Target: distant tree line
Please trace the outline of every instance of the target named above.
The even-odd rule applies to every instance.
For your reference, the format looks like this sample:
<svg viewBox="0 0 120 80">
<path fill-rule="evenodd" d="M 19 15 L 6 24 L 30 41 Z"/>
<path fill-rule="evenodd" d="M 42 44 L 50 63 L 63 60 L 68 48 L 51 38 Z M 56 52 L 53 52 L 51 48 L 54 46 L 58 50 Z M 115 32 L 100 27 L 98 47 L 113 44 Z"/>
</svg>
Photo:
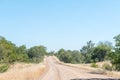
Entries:
<svg viewBox="0 0 120 80">
<path fill-rule="evenodd" d="M 110 60 L 113 65 L 113 68 L 116 70 L 120 70 L 120 34 L 114 37 L 115 42 L 115 46 L 113 46 L 111 42 L 108 41 L 104 42 L 99 42 L 99 43 L 95 45 L 96 44 L 91 41 L 89 41 L 79 50 L 72 50 L 74 51 L 69 50 L 61 49 L 57 52 L 56 53 L 55 55 L 62 61 L 66 63 L 93 63 L 100 62 L 106 60 Z"/>
<path fill-rule="evenodd" d="M 113 46 L 111 42 L 108 41 L 104 42 L 100 42 L 97 44 L 96 44 L 93 42 L 91 40 L 86 43 L 86 45 L 85 45 L 79 50 L 69 50 L 61 49 L 56 52 L 53 51 L 49 52 L 46 51 L 46 47 L 39 45 L 41 46 L 34 46 L 28 49 L 27 49 L 25 45 L 19 46 L 17 46 L 13 43 L 5 39 L 4 37 L 0 36 L 0 63 L 13 64 L 11 63 L 18 62 L 32 62 L 37 63 L 42 61 L 45 55 L 53 55 L 57 56 L 60 60 L 66 63 L 91 63 L 100 62 L 106 60 L 110 60 L 113 65 L 113 68 L 116 70 L 120 70 L 120 34 L 114 37 L 115 42 L 115 46 Z"/>
<path fill-rule="evenodd" d="M 46 47 L 42 46 L 35 46 L 28 49 L 27 49 L 25 45 L 19 46 L 20 47 L 17 46 L 13 43 L 5 39 L 4 37 L 0 36 L 0 63 L 13 64 L 11 63 L 18 62 L 32 62 L 36 63 L 42 61 L 42 60 L 45 54 L 46 55 L 47 54 L 46 49 Z"/>
<path fill-rule="evenodd" d="M 60 60 L 65 62 L 68 63 L 87 63 L 98 62 L 103 61 L 107 59 L 108 59 L 109 52 L 110 54 L 112 51 L 112 46 L 110 42 L 103 42 L 105 43 L 101 42 L 96 46 L 94 45 L 96 44 L 91 41 L 88 41 L 86 45 L 83 46 L 80 50 L 81 51 L 76 50 L 70 51 L 72 50 L 67 50 L 61 49 L 55 54 Z"/>
</svg>

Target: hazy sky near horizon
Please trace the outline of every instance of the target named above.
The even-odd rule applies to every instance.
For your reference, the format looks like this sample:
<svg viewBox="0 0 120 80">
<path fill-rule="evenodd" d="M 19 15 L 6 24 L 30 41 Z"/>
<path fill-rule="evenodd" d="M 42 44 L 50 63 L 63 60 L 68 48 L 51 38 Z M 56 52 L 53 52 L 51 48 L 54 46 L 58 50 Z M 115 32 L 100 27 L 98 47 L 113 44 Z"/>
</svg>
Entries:
<svg viewBox="0 0 120 80">
<path fill-rule="evenodd" d="M 6 39 L 11 41 L 17 45 L 18 46 L 22 45 L 23 44 L 27 46 L 28 48 L 32 46 L 38 45 L 42 45 L 46 46 L 49 51 L 52 50 L 57 50 L 61 48 L 70 49 L 75 49 L 79 50 L 87 41 L 91 40 L 96 43 L 100 41 L 109 41 L 114 42 L 113 37 L 119 34 L 120 32 L 120 0 L 0 0 L 0 35 L 5 37 Z"/>
</svg>

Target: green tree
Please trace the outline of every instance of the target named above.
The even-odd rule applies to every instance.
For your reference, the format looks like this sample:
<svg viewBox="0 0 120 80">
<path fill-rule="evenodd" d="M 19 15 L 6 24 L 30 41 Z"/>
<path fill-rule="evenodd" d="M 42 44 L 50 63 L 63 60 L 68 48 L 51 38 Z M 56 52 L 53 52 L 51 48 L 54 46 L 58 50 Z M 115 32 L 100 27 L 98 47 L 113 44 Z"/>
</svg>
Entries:
<svg viewBox="0 0 120 80">
<path fill-rule="evenodd" d="M 23 45 L 21 46 L 16 48 L 17 61 L 22 61 L 23 62 L 28 61 L 28 57 L 27 50 L 25 45 Z"/>
<path fill-rule="evenodd" d="M 55 51 L 52 51 L 47 54 L 51 56 L 55 55 Z"/>
<path fill-rule="evenodd" d="M 18 54 L 27 54 L 27 50 L 25 45 L 21 45 L 23 46 L 17 47 L 16 52 Z"/>
<path fill-rule="evenodd" d="M 111 61 L 115 69 L 115 70 L 119 70 L 120 72 L 120 34 L 114 37 L 115 43 L 115 47 L 114 52 L 113 52 L 109 55 L 111 59 Z"/>
<path fill-rule="evenodd" d="M 82 54 L 84 57 L 84 62 L 86 63 L 90 63 L 91 61 L 91 55 L 92 57 L 91 53 L 92 54 L 94 50 L 94 45 L 95 45 L 91 40 L 89 41 L 88 41 L 86 45 L 81 48 L 83 49 L 80 50 Z"/>
<path fill-rule="evenodd" d="M 92 52 L 92 57 L 93 61 L 97 62 L 98 61 L 104 61 L 105 57 L 110 53 L 111 53 L 112 48 L 112 44 L 110 42 L 106 41 L 107 42 L 100 42 L 96 48 L 95 46 L 93 53 Z"/>
<path fill-rule="evenodd" d="M 65 49 L 60 49 L 57 54 L 57 57 L 62 61 L 66 63 L 71 63 L 72 57 L 69 51 L 63 50 Z"/>
<path fill-rule="evenodd" d="M 83 63 L 84 56 L 77 50 L 73 50 L 72 52 L 71 50 L 72 59 L 71 63 Z"/>
<path fill-rule="evenodd" d="M 40 62 L 43 58 L 46 53 L 47 55 L 46 48 L 47 47 L 41 46 L 33 46 L 35 47 L 31 47 L 28 51 L 28 54 L 29 58 L 33 60 L 33 62 Z"/>
<path fill-rule="evenodd" d="M 5 63 L 9 63 L 11 58 L 10 59 L 10 55 L 14 55 L 16 52 L 16 48 L 15 44 L 11 43 L 11 42 L 6 40 L 5 38 L 0 36 L 0 61 Z"/>
</svg>

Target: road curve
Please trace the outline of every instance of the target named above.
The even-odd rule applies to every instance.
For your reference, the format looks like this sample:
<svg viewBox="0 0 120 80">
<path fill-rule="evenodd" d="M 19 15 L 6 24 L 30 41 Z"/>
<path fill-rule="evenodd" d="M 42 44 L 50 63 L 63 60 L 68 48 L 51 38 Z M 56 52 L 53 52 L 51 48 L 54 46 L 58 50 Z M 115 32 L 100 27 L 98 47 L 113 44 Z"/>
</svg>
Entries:
<svg viewBox="0 0 120 80">
<path fill-rule="evenodd" d="M 78 80 L 82 78 L 84 79 L 87 78 L 112 78 L 105 75 L 98 74 L 94 74 L 90 73 L 90 71 L 85 70 L 73 67 L 60 64 L 56 61 L 54 57 L 50 56 L 51 57 L 46 57 L 47 66 L 47 70 L 46 71 L 40 78 L 40 80 L 76 80 L 74 79 Z"/>
</svg>

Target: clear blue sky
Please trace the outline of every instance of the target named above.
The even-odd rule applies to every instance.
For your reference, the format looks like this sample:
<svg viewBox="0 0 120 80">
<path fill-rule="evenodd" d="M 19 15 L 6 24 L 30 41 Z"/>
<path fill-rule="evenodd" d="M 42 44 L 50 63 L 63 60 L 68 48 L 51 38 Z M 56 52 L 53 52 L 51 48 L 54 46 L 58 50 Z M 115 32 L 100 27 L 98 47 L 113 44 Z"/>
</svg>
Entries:
<svg viewBox="0 0 120 80">
<path fill-rule="evenodd" d="M 11 41 L 17 45 L 18 46 L 25 44 L 28 48 L 32 46 L 39 45 L 43 45 L 47 47 L 49 51 L 52 50 L 57 50 L 61 48 L 70 49 L 75 49 L 79 50 L 87 41 L 91 40 L 96 43 L 100 41 L 105 41 L 107 40 L 113 42 L 113 37 L 119 34 L 120 32 L 120 0 L 0 0 L 0 35 L 5 37 L 6 39 Z"/>
</svg>

